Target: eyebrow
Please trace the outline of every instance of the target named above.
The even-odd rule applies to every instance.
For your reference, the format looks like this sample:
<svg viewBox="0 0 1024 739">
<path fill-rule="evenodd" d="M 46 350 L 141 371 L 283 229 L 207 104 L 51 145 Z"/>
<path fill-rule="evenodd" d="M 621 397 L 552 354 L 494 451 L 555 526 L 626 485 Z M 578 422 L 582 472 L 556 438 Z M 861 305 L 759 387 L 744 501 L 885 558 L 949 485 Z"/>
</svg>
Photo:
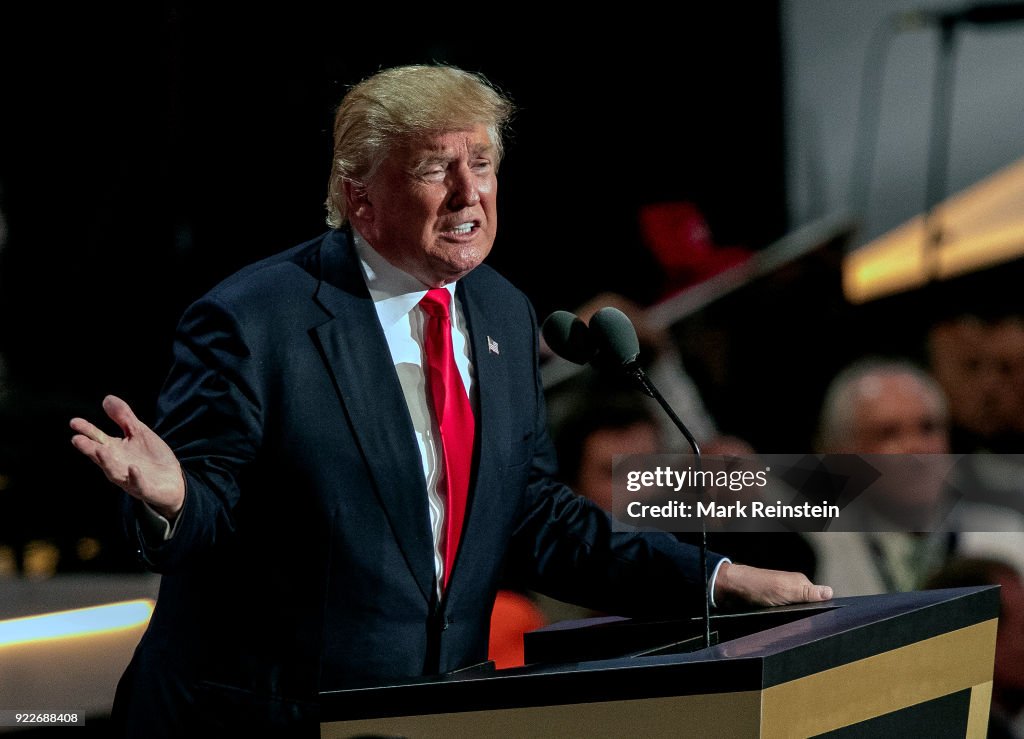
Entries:
<svg viewBox="0 0 1024 739">
<path fill-rule="evenodd" d="M 489 143 L 481 143 L 473 146 L 470 152 L 472 156 L 479 156 L 483 154 L 493 154 L 495 148 L 493 144 Z"/>
<path fill-rule="evenodd" d="M 456 157 L 451 150 L 445 149 L 439 149 L 430 152 L 415 161 L 413 165 L 414 168 L 419 168 L 433 164 L 445 164 L 451 161 Z M 478 157 L 484 155 L 493 155 L 495 148 L 491 143 L 482 143 L 473 146 L 470 151 L 471 157 Z"/>
<path fill-rule="evenodd" d="M 413 168 L 417 169 L 434 164 L 445 164 L 452 160 L 453 157 L 449 154 L 439 151 L 439 152 L 428 154 L 418 159 L 413 162 Z"/>
</svg>

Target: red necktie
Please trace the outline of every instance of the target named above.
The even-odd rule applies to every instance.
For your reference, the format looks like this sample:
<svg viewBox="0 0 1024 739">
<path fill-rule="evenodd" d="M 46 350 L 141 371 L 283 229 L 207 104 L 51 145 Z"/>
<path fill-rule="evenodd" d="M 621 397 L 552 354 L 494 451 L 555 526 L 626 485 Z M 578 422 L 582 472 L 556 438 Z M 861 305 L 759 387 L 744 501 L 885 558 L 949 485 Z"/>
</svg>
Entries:
<svg viewBox="0 0 1024 739">
<path fill-rule="evenodd" d="M 439 487 L 446 494 L 443 539 L 444 565 L 444 588 L 447 586 L 458 548 L 467 502 L 472 464 L 475 423 L 467 392 L 454 359 L 449 306 L 450 294 L 446 288 L 436 288 L 428 291 L 420 305 L 428 316 L 425 331 L 426 361 L 424 371 L 441 437 L 442 465 Z"/>
</svg>

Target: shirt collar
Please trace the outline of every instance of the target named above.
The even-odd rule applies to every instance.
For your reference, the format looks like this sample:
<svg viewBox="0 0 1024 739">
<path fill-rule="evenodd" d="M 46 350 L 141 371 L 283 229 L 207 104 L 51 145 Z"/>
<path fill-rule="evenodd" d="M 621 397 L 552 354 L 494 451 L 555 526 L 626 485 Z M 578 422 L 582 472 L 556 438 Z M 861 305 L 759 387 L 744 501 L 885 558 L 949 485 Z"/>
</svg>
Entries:
<svg viewBox="0 0 1024 739">
<path fill-rule="evenodd" d="M 375 250 L 357 230 L 352 229 L 354 245 L 361 264 L 363 276 L 382 325 L 386 327 L 395 324 L 410 312 L 426 294 L 428 288 L 416 278 L 393 265 Z M 445 286 L 452 297 L 452 305 L 454 303 L 456 280 Z"/>
</svg>

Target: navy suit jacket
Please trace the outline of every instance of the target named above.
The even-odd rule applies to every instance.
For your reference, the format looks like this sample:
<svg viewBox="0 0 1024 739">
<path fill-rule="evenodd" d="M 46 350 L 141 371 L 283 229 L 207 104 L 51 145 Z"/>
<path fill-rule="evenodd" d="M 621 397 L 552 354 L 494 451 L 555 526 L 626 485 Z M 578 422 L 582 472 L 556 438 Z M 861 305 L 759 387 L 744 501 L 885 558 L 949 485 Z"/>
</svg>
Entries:
<svg viewBox="0 0 1024 739">
<path fill-rule="evenodd" d="M 699 606 L 703 587 L 695 550 L 663 534 L 613 534 L 607 515 L 554 480 L 556 467 L 539 380 L 537 322 L 527 298 L 487 266 L 479 267 L 457 283 L 457 294 L 466 315 L 479 395 L 475 465 L 464 531 L 446 595 L 437 601 L 424 476 L 407 406 L 348 231 L 341 229 L 251 266 L 226 280 L 188 309 L 178 328 L 172 369 L 159 401 L 157 431 L 173 448 L 184 469 L 187 497 L 172 539 L 154 544 L 142 534 L 137 501 L 126 501 L 126 524 L 141 558 L 164 577 L 152 621 L 120 686 L 114 714 L 134 732 L 150 736 L 184 733 L 194 720 L 281 727 L 315 720 L 317 692 L 364 683 L 448 671 L 486 660 L 489 617 L 496 589 L 507 582 L 605 611 L 635 615 L 676 613 Z"/>
</svg>

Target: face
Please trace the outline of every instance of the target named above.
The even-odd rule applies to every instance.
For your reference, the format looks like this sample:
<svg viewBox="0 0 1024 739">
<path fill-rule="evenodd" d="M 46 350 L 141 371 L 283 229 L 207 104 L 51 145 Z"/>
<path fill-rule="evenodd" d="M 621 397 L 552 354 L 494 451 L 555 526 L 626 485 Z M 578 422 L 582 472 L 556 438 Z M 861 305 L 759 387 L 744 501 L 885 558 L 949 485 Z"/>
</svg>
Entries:
<svg viewBox="0 0 1024 739">
<path fill-rule="evenodd" d="M 999 422 L 997 409 L 1000 380 L 996 365 L 987 358 L 991 329 L 978 321 L 966 319 L 937 326 L 931 331 L 931 370 L 949 398 L 951 417 L 957 425 L 986 438 L 997 431 Z"/>
<path fill-rule="evenodd" d="M 990 335 L 989 350 L 992 364 L 998 378 L 995 393 L 995 407 L 993 415 L 998 419 L 999 430 L 1024 430 L 1024 323 L 1014 318 L 1000 323 L 993 327 Z"/>
<path fill-rule="evenodd" d="M 606 428 L 593 431 L 585 442 L 575 487 L 576 492 L 588 498 L 605 510 L 613 512 L 613 459 L 614 455 L 637 454 L 654 454 L 660 451 L 657 429 L 653 424 L 641 422 L 623 429 Z"/>
<path fill-rule="evenodd" d="M 906 374 L 869 375 L 859 383 L 858 396 L 853 415 L 853 434 L 851 451 L 862 454 L 944 454 L 949 452 L 947 427 L 938 399 L 914 376 Z"/>
<path fill-rule="evenodd" d="M 869 374 L 859 381 L 853 415 L 851 448 L 843 451 L 874 455 L 900 455 L 872 457 L 872 463 L 882 476 L 874 488 L 875 504 L 887 510 L 892 517 L 903 517 L 903 525 L 928 527 L 932 522 L 930 518 L 943 498 L 944 483 L 950 472 L 949 458 L 936 456 L 948 454 L 948 430 L 939 398 L 913 374 Z"/>
<path fill-rule="evenodd" d="M 465 275 L 481 263 L 490 252 L 497 230 L 496 195 L 496 152 L 484 124 L 470 129 L 428 136 L 392 150 L 364 189 L 346 184 L 349 213 L 353 225 L 386 260 L 431 287 L 440 287 Z"/>
</svg>

